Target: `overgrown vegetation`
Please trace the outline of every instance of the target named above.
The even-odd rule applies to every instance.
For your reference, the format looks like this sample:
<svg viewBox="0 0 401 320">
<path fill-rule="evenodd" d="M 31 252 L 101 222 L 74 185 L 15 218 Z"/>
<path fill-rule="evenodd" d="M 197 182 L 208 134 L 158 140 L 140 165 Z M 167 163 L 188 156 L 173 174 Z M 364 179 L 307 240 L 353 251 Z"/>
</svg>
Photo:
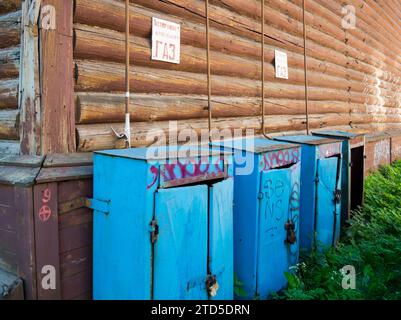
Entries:
<svg viewBox="0 0 401 320">
<path fill-rule="evenodd" d="M 365 205 L 354 216 L 348 229 L 339 246 L 322 253 L 315 252 L 302 263 L 298 265 L 296 272 L 291 274 L 287 274 L 289 285 L 287 289 L 274 297 L 278 299 L 401 299 L 401 161 L 391 166 L 383 166 L 378 172 L 371 175 L 365 181 Z M 356 289 L 344 290 L 342 286 L 343 275 L 341 270 L 344 265 L 353 265 L 356 270 Z"/>
</svg>

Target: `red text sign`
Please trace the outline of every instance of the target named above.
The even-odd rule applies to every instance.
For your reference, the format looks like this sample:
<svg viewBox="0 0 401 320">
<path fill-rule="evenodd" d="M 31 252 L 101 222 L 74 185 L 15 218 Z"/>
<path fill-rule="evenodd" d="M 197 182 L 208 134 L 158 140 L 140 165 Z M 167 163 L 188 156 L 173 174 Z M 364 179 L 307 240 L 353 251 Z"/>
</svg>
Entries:
<svg viewBox="0 0 401 320">
<path fill-rule="evenodd" d="M 156 18 L 152 18 L 152 60 L 155 60 L 179 64 L 180 62 L 180 26 L 179 24 Z"/>
</svg>

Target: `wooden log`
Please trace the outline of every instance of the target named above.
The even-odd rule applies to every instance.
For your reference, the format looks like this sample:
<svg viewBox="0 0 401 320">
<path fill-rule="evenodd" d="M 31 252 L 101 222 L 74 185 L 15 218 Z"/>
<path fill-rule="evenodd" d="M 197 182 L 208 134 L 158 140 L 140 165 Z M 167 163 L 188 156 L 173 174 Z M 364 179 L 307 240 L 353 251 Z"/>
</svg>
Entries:
<svg viewBox="0 0 401 320">
<path fill-rule="evenodd" d="M 358 28 L 355 28 L 361 31 L 364 35 L 362 39 L 373 39 L 375 42 L 371 45 L 376 48 L 376 47 L 383 48 L 383 45 L 388 48 L 392 48 L 394 42 L 384 35 L 389 35 L 389 32 L 381 31 L 383 32 L 378 32 L 379 29 L 383 27 L 381 25 L 384 21 L 378 25 L 377 22 L 378 18 L 377 15 L 373 17 L 366 16 L 366 10 L 370 7 L 359 0 L 357 1 L 352 1 L 348 4 L 354 5 L 355 8 L 358 8 Z M 342 19 L 343 16 L 341 12 L 342 4 L 334 1 L 322 0 L 314 0 L 317 2 L 324 8 L 328 8 L 340 17 L 337 19 Z M 347 30 L 347 34 L 348 33 L 354 34 L 356 30 L 351 29 Z M 388 64 L 393 62 L 386 59 Z M 370 35 L 367 38 L 366 35 Z"/>
<path fill-rule="evenodd" d="M 21 7 L 21 0 L 2 0 L 0 3 L 0 14 L 2 14 L 10 12 L 15 11 Z"/>
<path fill-rule="evenodd" d="M 195 22 L 185 19 L 185 15 L 174 15 L 162 13 L 160 9 L 152 10 L 140 6 L 132 5 L 131 12 L 130 29 L 132 34 L 147 38 L 151 38 L 152 17 L 155 16 L 167 19 L 181 24 L 181 43 L 206 48 L 205 35 L 205 22 L 204 18 L 195 15 Z M 74 20 L 75 23 L 91 25 L 122 32 L 125 30 L 124 19 L 124 7 L 122 3 L 114 0 L 100 0 L 96 2 L 88 0 L 76 0 Z M 257 35 L 253 35 L 251 39 L 242 37 L 232 32 L 231 27 L 226 31 L 222 31 L 220 24 L 215 27 L 211 26 L 211 48 L 214 50 L 220 50 L 237 55 L 260 56 L 260 40 Z M 266 37 L 266 47 L 273 46 L 277 47 L 277 44 L 285 45 L 283 43 L 273 39 L 273 37 Z M 289 50 L 290 52 L 294 51 L 301 55 L 302 50 L 291 44 L 294 50 Z M 270 57 L 271 61 L 274 59 L 272 52 L 266 58 Z M 162 6 L 166 5 L 157 0 L 157 5 Z M 156 6 L 155 1 L 152 6 Z M 167 5 L 171 7 L 175 6 Z"/>
<path fill-rule="evenodd" d="M 177 71 L 169 71 L 138 66 L 131 70 L 131 85 L 134 93 L 164 93 L 187 94 L 207 94 L 206 81 L 206 75 Z M 107 92 L 124 92 L 124 66 L 121 64 L 76 60 L 76 84 L 75 88 L 76 92 L 82 91 Z M 261 95 L 260 81 L 243 79 L 236 79 L 231 77 L 212 75 L 212 94 L 224 96 L 243 96 L 256 97 Z M 309 95 L 311 100 L 343 101 L 352 102 L 363 103 L 368 100 L 375 104 L 378 98 L 368 92 L 352 92 L 351 96 L 348 90 L 343 90 L 328 88 L 310 87 Z M 266 82 L 266 97 L 271 98 L 290 99 L 301 100 L 305 98 L 304 86 L 273 82 Z"/>
<path fill-rule="evenodd" d="M 375 71 L 367 65 L 365 65 L 333 50 L 317 44 L 307 53 L 314 58 L 309 58 L 308 67 L 326 74 L 337 75 L 344 78 L 344 74 L 348 78 L 360 81 L 364 79 L 369 82 L 374 82 L 373 78 L 364 75 L 360 71 L 373 73 Z M 86 0 L 77 0 L 76 14 L 74 19 L 76 23 L 83 23 L 102 27 L 119 31 L 124 31 L 124 26 L 122 22 L 124 17 L 123 7 L 110 0 L 102 0 L 96 4 Z M 253 41 L 245 39 L 227 32 L 223 32 L 219 29 L 211 28 L 211 49 L 237 55 L 253 57 L 260 59 L 260 43 L 259 39 Z M 171 16 L 164 17 L 182 24 L 181 43 L 205 48 L 205 37 L 201 36 L 204 32 L 204 22 L 196 24 L 183 19 Z M 148 9 L 136 6 L 131 12 L 132 18 L 131 22 L 133 34 L 146 38 L 150 38 L 151 32 L 151 16 L 157 14 Z M 289 66 L 303 68 L 303 58 L 301 48 L 289 48 L 288 55 Z M 278 47 L 269 43 L 269 37 L 266 37 L 266 48 L 265 52 L 266 62 L 270 63 L 274 63 L 274 49 Z M 346 71 L 348 66 L 354 67 L 357 71 L 352 70 Z"/>
<path fill-rule="evenodd" d="M 227 23 L 232 27 L 231 32 L 237 32 L 242 26 L 246 26 L 255 32 L 261 32 L 258 28 L 260 24 L 260 4 L 254 1 L 233 1 L 216 1 L 216 6 L 211 5 L 211 9 L 216 18 L 216 21 L 224 25 L 223 21 L 228 17 Z M 301 41 L 303 33 L 301 24 L 289 19 L 282 15 L 272 8 L 266 7 L 267 15 L 267 21 L 266 32 L 269 38 L 278 39 L 282 42 L 288 42 L 295 44 L 299 47 L 303 46 Z M 307 25 L 308 35 L 317 44 L 329 48 L 346 57 L 355 58 L 349 59 L 349 63 L 353 63 L 353 59 L 357 59 L 360 64 L 362 60 L 367 64 L 376 62 L 363 49 L 350 47 L 337 39 L 343 35 L 343 31 L 338 27 L 334 29 L 336 34 L 332 37 L 319 30 L 311 28 Z M 135 0 L 131 2 L 139 3 L 144 6 L 169 14 L 173 12 L 177 15 L 181 16 L 183 15 L 192 20 L 197 21 L 198 17 L 204 18 L 203 7 L 199 1 L 185 1 L 185 9 L 190 8 L 191 16 L 186 12 L 182 12 L 182 1 L 172 0 L 160 7 L 159 1 L 153 0 Z M 248 12 L 253 19 L 244 18 L 244 12 Z M 237 20 L 240 20 L 241 26 L 236 26 Z M 237 17 L 235 21 L 231 21 L 231 16 Z M 282 48 L 283 43 L 274 45 Z M 249 35 L 238 33 L 238 34 L 248 37 Z M 295 51 L 299 48 L 288 48 Z M 260 39 L 254 38 L 257 42 Z M 255 10 L 259 5 L 259 9 Z M 358 45 L 362 44 L 359 41 Z"/>
<path fill-rule="evenodd" d="M 19 137 L 19 110 L 0 110 L 0 139 L 13 140 L 17 140 Z"/>
<path fill-rule="evenodd" d="M 21 10 L 14 12 L 1 16 L 0 17 L 0 49 L 18 45 L 20 42 L 20 30 Z"/>
<path fill-rule="evenodd" d="M 74 54 L 75 58 L 119 62 L 125 62 L 125 41 L 124 34 L 104 29 L 82 26 L 75 26 L 75 47 Z M 206 60 L 206 56 L 204 50 L 185 45 L 181 45 L 181 59 L 180 64 L 172 64 L 150 60 L 151 48 L 148 39 L 133 37 L 131 40 L 131 63 L 142 66 L 146 66 L 161 69 L 185 71 L 197 73 L 205 73 L 207 65 Z M 247 78 L 257 80 L 261 78 L 261 67 L 259 61 L 241 58 L 218 52 L 211 53 L 211 69 L 213 74 Z M 365 89 L 365 85 L 359 82 L 339 78 L 326 75 L 324 81 L 322 81 L 322 73 L 312 71 L 309 74 L 309 84 L 313 86 L 320 86 L 361 92 Z M 265 77 L 266 81 L 272 81 L 281 83 L 298 84 L 304 84 L 304 70 L 289 68 L 289 80 L 275 78 L 275 70 L 274 65 L 269 63 L 265 67 Z"/>
<path fill-rule="evenodd" d="M 157 121 L 173 119 L 177 120 L 203 118 L 207 118 L 207 96 L 201 95 L 196 96 L 186 95 L 135 94 L 131 96 L 130 111 L 132 121 Z M 124 95 L 120 94 L 88 93 L 81 92 L 76 94 L 76 106 L 77 124 L 95 123 L 120 122 L 124 121 Z M 252 97 L 232 97 L 212 96 L 212 102 L 213 116 L 218 118 L 229 117 L 234 117 L 257 116 L 261 114 L 261 99 Z M 267 98 L 265 102 L 265 111 L 267 115 L 303 115 L 305 112 L 305 102 L 301 100 L 273 99 Z M 309 112 L 312 114 L 335 113 L 348 113 L 350 109 L 347 103 L 331 101 L 309 101 Z"/>
<path fill-rule="evenodd" d="M 12 80 L 4 80 L 0 81 L 0 110 L 3 109 L 8 109 L 17 108 L 18 106 L 18 99 L 17 101 L 18 93 L 18 81 L 19 80 L 16 79 Z"/>
<path fill-rule="evenodd" d="M 17 47 L 12 47 L 14 48 L 0 49 L 0 79 L 9 78 L 18 78 L 19 72 L 19 48 Z"/>
<path fill-rule="evenodd" d="M 91 151 L 116 147 L 117 141 L 113 132 L 111 126 L 118 131 L 123 129 L 124 125 L 123 123 L 108 124 L 77 125 L 77 139 L 79 151 Z M 143 122 L 132 123 L 131 128 L 131 140 L 132 146 L 141 146 L 153 144 L 155 137 L 168 133 L 170 121 L 160 121 L 155 123 Z M 240 118 L 225 118 L 213 119 L 213 129 L 231 131 L 235 129 L 239 130 L 243 130 L 247 129 L 252 130 L 256 133 L 260 132 L 261 122 L 260 117 L 244 117 Z M 303 130 L 305 127 L 305 116 L 268 116 L 266 119 L 266 128 L 268 132 L 292 130 Z M 346 125 L 349 123 L 349 114 L 326 114 L 324 115 L 310 115 L 310 124 L 311 128 L 318 128 L 327 126 Z M 208 123 L 207 119 L 201 119 L 197 120 L 182 120 L 177 122 L 177 126 L 181 137 L 185 140 L 186 135 L 192 133 L 203 134 L 207 134 Z"/>
</svg>

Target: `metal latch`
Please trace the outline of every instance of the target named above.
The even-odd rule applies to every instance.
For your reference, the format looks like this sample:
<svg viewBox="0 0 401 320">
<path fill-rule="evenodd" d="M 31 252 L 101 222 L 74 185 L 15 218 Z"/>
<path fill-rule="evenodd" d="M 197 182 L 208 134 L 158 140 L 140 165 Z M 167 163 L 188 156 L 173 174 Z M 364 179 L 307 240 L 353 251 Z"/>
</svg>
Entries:
<svg viewBox="0 0 401 320">
<path fill-rule="evenodd" d="M 150 224 L 151 242 L 153 244 L 157 241 L 159 233 L 159 227 L 157 221 L 158 220 L 154 220 L 156 219 L 152 220 Z"/>
<path fill-rule="evenodd" d="M 85 198 L 85 206 L 96 211 L 101 212 L 105 214 L 109 214 L 110 212 L 110 200 L 102 200 L 87 198 Z"/>
<path fill-rule="evenodd" d="M 209 296 L 211 297 L 215 297 L 219 288 L 219 286 L 217 282 L 217 278 L 216 275 L 208 275 L 206 281 L 206 286 L 208 293 Z"/>
<path fill-rule="evenodd" d="M 285 230 L 287 231 L 286 240 L 285 239 L 286 244 L 288 244 L 293 245 L 297 240 L 295 232 L 295 228 L 296 228 L 295 224 L 292 220 L 288 220 L 285 224 Z"/>
<path fill-rule="evenodd" d="M 334 192 L 334 203 L 340 203 L 341 199 L 341 190 L 337 189 Z"/>
</svg>

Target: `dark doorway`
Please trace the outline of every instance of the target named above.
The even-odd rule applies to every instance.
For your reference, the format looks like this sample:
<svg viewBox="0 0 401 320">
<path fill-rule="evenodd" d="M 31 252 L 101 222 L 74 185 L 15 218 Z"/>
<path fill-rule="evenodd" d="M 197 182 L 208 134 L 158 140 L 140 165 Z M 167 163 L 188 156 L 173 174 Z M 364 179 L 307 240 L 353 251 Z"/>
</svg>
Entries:
<svg viewBox="0 0 401 320">
<path fill-rule="evenodd" d="M 364 146 L 354 147 L 356 148 L 351 149 L 351 210 L 354 210 L 361 206 L 363 202 L 363 193 L 364 187 L 363 189 L 364 177 Z"/>
</svg>

